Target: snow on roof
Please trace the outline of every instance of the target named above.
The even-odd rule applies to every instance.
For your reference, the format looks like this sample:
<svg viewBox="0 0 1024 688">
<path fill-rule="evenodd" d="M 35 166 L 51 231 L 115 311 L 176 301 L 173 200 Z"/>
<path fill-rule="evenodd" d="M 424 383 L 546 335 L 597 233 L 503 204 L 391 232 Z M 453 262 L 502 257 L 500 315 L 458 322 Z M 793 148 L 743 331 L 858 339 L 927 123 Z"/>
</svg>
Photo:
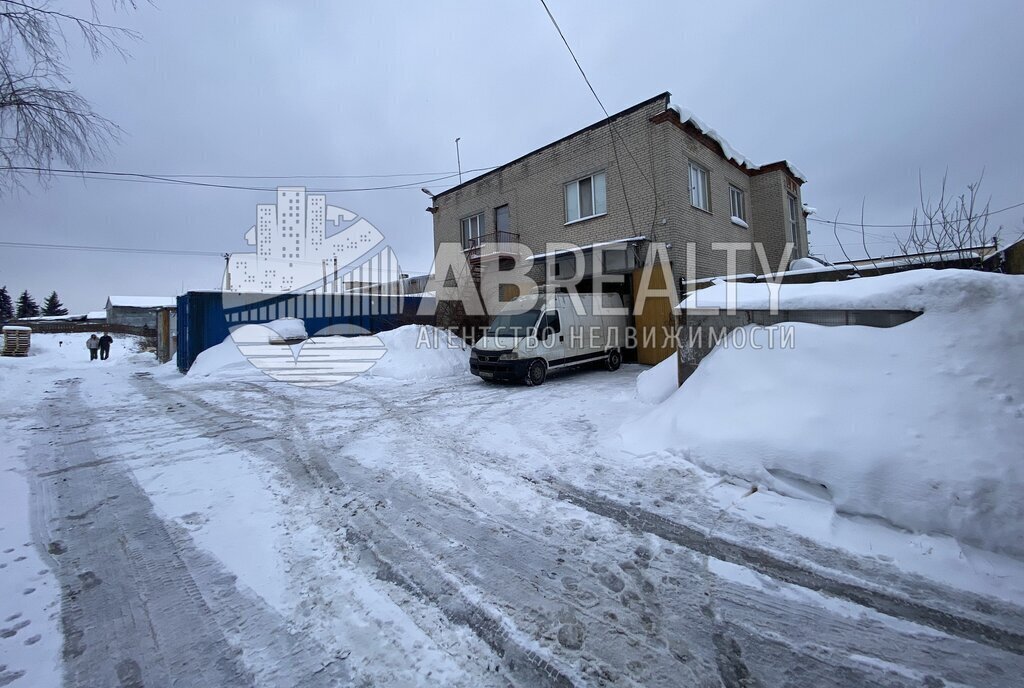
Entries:
<svg viewBox="0 0 1024 688">
<path fill-rule="evenodd" d="M 105 309 L 100 311 L 89 311 L 85 319 L 90 320 L 105 320 L 107 316 Z"/>
<path fill-rule="evenodd" d="M 724 156 L 742 167 L 755 171 L 760 170 L 761 166 L 754 163 L 730 145 L 725 138 L 699 118 L 690 110 L 675 104 L 670 104 L 669 108 L 677 113 L 683 123 L 689 122 L 703 134 L 718 143 L 722 150 Z M 783 161 L 793 176 L 803 182 L 807 181 L 805 175 L 794 165 L 787 161 Z"/>
<path fill-rule="evenodd" d="M 872 277 L 863 277 L 851 280 L 802 284 L 794 283 L 773 284 L 768 282 L 716 284 L 690 294 L 678 306 L 682 309 L 704 309 L 727 308 L 762 310 L 772 307 L 773 296 L 777 294 L 779 309 L 890 309 L 923 311 L 928 309 L 955 310 L 965 297 L 964 293 L 995 293 L 1010 280 L 1024 279 L 1013 276 L 969 270 L 924 268 Z"/>
<path fill-rule="evenodd" d="M 68 314 L 70 315 L 41 316 L 30 318 L 23 318 L 23 320 L 46 321 L 69 321 L 83 319 L 87 316 L 83 314 Z"/>
<path fill-rule="evenodd" d="M 886 257 L 878 259 L 865 259 L 837 264 L 838 267 L 883 268 L 963 260 L 981 260 L 982 256 L 977 250 L 957 250 L 924 254 L 918 254 Z"/>
<path fill-rule="evenodd" d="M 818 213 L 817 208 L 811 206 L 803 202 L 802 207 L 803 211 L 806 215 L 810 216 Z"/>
<path fill-rule="evenodd" d="M 646 236 L 637 236 L 602 242 L 592 244 L 569 249 L 562 249 L 545 253 L 532 255 L 530 259 L 535 261 L 545 259 L 553 256 L 573 253 L 576 251 L 586 251 L 613 245 L 624 243 L 640 242 L 646 240 Z"/>
<path fill-rule="evenodd" d="M 176 297 L 129 296 L 108 296 L 108 307 L 149 308 L 159 308 L 176 307 Z"/>
<path fill-rule="evenodd" d="M 1 328 L 5 331 L 31 331 L 31 327 L 23 326 L 6 325 Z"/>
</svg>

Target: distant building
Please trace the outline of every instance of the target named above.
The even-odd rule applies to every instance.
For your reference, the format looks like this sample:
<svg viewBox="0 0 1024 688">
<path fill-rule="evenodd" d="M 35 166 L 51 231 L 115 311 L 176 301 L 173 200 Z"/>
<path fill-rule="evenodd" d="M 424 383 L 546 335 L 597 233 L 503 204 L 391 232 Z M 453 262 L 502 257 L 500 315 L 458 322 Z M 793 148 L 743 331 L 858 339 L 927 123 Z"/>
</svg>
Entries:
<svg viewBox="0 0 1024 688">
<path fill-rule="evenodd" d="M 110 325 L 125 325 L 156 330 L 158 313 L 162 309 L 176 309 L 176 297 L 126 296 L 109 296 L 106 305 L 106 323 Z"/>
<path fill-rule="evenodd" d="M 257 249 L 251 253 L 234 253 L 229 256 L 223 283 L 224 291 L 254 293 L 277 293 L 309 288 L 324 291 L 341 291 L 342 277 L 333 275 L 336 269 L 346 275 L 344 281 L 389 281 L 400 277 L 396 266 L 389 258 L 374 271 L 364 267 L 361 278 L 348 276 L 349 270 L 342 270 L 383 244 L 385 237 L 371 224 L 351 211 L 328 205 L 324 194 L 307 194 L 305 187 L 278 187 L 276 204 L 258 204 L 256 223 L 245 234 L 246 242 Z"/>
</svg>

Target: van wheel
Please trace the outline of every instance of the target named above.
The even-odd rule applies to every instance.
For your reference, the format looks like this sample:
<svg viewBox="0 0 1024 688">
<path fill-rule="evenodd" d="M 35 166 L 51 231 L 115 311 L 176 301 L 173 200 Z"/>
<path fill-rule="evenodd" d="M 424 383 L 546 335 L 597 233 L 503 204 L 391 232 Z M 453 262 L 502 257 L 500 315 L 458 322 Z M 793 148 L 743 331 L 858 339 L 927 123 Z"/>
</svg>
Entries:
<svg viewBox="0 0 1024 688">
<path fill-rule="evenodd" d="M 614 349 L 609 352 L 606 363 L 607 367 L 609 371 L 615 371 L 620 368 L 622 361 L 621 353 L 616 349 Z"/>
<path fill-rule="evenodd" d="M 529 386 L 538 386 L 544 383 L 547 371 L 545 363 L 542 359 L 535 359 L 528 368 L 526 379 L 526 384 Z"/>
</svg>

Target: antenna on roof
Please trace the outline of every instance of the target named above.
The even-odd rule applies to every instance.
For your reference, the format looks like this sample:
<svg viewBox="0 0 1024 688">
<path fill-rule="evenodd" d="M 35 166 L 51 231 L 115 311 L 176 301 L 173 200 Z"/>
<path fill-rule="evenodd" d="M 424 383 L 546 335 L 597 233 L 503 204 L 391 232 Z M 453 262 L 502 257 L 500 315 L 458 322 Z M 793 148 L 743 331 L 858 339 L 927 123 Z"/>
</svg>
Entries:
<svg viewBox="0 0 1024 688">
<path fill-rule="evenodd" d="M 457 160 L 459 179 L 459 183 L 462 184 L 461 159 L 460 155 L 459 142 L 461 137 L 455 138 L 455 142 L 457 154 Z"/>
</svg>

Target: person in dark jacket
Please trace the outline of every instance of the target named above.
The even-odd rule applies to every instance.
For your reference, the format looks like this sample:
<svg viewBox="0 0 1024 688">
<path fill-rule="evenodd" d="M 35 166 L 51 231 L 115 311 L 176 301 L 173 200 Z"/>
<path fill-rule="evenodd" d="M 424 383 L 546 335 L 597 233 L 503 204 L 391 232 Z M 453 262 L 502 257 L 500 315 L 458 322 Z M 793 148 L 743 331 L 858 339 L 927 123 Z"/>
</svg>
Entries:
<svg viewBox="0 0 1024 688">
<path fill-rule="evenodd" d="M 90 353 L 90 360 L 97 360 L 97 355 L 99 350 L 100 342 L 99 338 L 94 334 L 87 340 L 86 345 Z"/>
<path fill-rule="evenodd" d="M 106 360 L 109 358 L 110 348 L 114 339 L 106 331 L 103 336 L 99 340 L 99 344 L 100 360 Z"/>
</svg>

